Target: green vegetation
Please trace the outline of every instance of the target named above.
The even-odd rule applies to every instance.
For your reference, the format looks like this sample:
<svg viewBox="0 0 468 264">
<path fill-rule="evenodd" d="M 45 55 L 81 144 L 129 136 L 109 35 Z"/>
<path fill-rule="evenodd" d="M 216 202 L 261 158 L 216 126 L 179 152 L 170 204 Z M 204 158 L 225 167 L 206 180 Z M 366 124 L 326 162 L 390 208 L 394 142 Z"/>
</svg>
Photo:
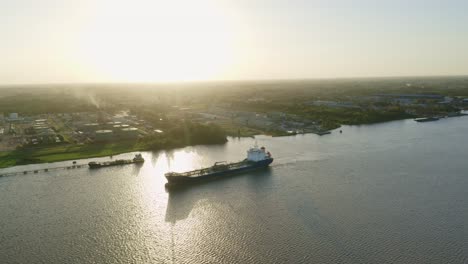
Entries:
<svg viewBox="0 0 468 264">
<path fill-rule="evenodd" d="M 225 131 L 226 135 L 234 137 L 252 137 L 256 135 L 259 135 L 264 133 L 264 131 L 249 127 L 237 125 L 232 123 L 233 122 L 222 122 L 218 125 Z"/>
<path fill-rule="evenodd" d="M 295 106 L 288 108 L 287 112 L 295 114 L 301 117 L 318 121 L 324 130 L 329 130 L 337 128 L 342 124 L 349 125 L 365 124 L 376 123 L 409 118 L 414 117 L 414 116 L 407 113 L 402 109 L 398 107 L 389 107 L 380 110 L 353 108 L 335 108 L 319 106 Z"/>
<path fill-rule="evenodd" d="M 34 163 L 42 163 L 87 158 L 113 155 L 128 152 L 142 150 L 142 148 L 137 142 L 120 142 L 118 143 L 88 144 L 82 145 L 64 145 L 35 148 L 29 148 L 19 149 L 8 152 L 0 152 L 0 168 L 3 168 L 18 165 L 22 165 Z"/>
<path fill-rule="evenodd" d="M 218 82 L 183 84 L 151 84 L 141 85 L 131 84 L 85 85 L 80 87 L 72 85 L 59 85 L 51 87 L 3 87 L 0 96 L 0 114 L 19 113 L 20 117 L 48 118 L 46 114 L 88 112 L 81 115 L 70 115 L 70 120 L 49 117 L 50 124 L 63 143 L 35 147 L 31 146 L 7 152 L 0 152 L 0 168 L 22 164 L 57 161 L 112 155 L 132 151 L 168 149 L 200 144 L 221 144 L 226 142 L 226 136 L 239 136 L 243 137 L 264 134 L 275 136 L 292 135 L 286 131 L 316 132 L 333 129 L 343 125 L 353 125 L 375 123 L 424 116 L 442 115 L 455 112 L 468 106 L 462 99 L 468 97 L 468 77 L 435 77 L 431 78 L 409 77 L 398 78 L 275 81 L 229 82 Z M 120 111 L 128 112 L 132 117 L 129 125 L 136 126 L 145 137 L 135 141 L 121 141 L 110 143 L 77 144 L 92 141 L 92 132 L 77 134 L 80 122 L 102 123 Z M 410 104 L 400 103 L 385 97 L 389 94 L 435 94 L 454 97 L 458 103 L 452 105 L 440 104 L 440 100 L 421 98 Z M 24 128 L 25 137 L 34 136 L 30 128 Z M 9 142 L 11 135 L 6 135 L 2 142 Z M 6 149 L 12 149 L 11 145 L 4 144 Z M 154 134 L 154 129 L 164 131 Z M 6 122 L 0 125 L 7 129 Z M 329 101 L 335 104 L 320 103 Z"/>
<path fill-rule="evenodd" d="M 167 133 L 151 135 L 136 141 L 125 141 L 76 145 L 71 144 L 61 145 L 53 145 L 36 148 L 27 147 L 8 152 L 0 152 L 0 168 L 36 163 L 41 163 L 97 157 L 114 155 L 133 151 L 156 150 L 174 148 L 200 144 L 221 144 L 227 141 L 225 133 L 220 127 L 213 125 L 208 125 L 194 124 L 187 121 L 182 124 L 175 127 Z"/>
<path fill-rule="evenodd" d="M 153 150 L 187 146 L 189 145 L 208 144 L 221 144 L 226 142 L 227 140 L 225 131 L 221 127 L 212 124 L 206 125 L 184 121 L 172 127 L 164 133 L 150 135 L 140 140 L 139 143 L 146 149 Z"/>
</svg>

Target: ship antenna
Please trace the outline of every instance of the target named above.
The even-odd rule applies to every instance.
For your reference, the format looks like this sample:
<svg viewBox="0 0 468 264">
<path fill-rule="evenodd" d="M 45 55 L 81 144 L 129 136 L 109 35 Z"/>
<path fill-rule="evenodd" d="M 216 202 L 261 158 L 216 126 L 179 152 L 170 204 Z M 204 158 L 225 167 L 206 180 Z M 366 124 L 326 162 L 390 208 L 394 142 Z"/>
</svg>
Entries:
<svg viewBox="0 0 468 264">
<path fill-rule="evenodd" d="M 258 146 L 258 144 L 256 143 L 258 143 L 257 140 L 258 139 L 255 139 L 255 143 L 254 147 L 257 148 Z"/>
</svg>

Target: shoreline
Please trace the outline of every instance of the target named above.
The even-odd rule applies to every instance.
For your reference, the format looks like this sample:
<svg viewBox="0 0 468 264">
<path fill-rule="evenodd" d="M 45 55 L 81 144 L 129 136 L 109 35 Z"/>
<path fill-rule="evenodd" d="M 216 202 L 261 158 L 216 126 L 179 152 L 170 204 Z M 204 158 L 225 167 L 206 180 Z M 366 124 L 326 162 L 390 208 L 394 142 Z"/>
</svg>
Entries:
<svg viewBox="0 0 468 264">
<path fill-rule="evenodd" d="M 99 158 L 141 151 L 153 151 L 170 150 L 185 147 L 199 145 L 217 145 L 215 144 L 208 144 L 178 145 L 156 149 L 152 149 L 138 144 L 134 142 L 126 142 L 122 143 L 113 143 L 93 145 L 67 145 L 47 147 L 32 149 L 25 149 L 2 152 L 0 152 L 0 170 L 3 169 L 26 165 L 51 163 L 56 162 L 73 161 L 82 159 Z"/>
<path fill-rule="evenodd" d="M 123 143 L 115 143 L 92 145 L 67 145 L 47 147 L 32 149 L 25 149 L 1 152 L 0 153 L 0 170 L 3 169 L 26 165 L 51 163 L 58 162 L 71 161 L 83 159 L 98 158 L 140 151 L 152 151 L 171 150 L 190 146 L 201 145 L 216 145 L 214 144 L 201 144 L 174 146 L 157 149 L 153 149 L 139 145 L 135 142 L 134 144 L 128 144 L 132 142 L 125 142 Z M 235 136 L 229 135 L 226 137 L 251 138 L 261 135 L 276 137 L 283 137 L 310 134 L 321 135 L 315 132 L 294 133 L 292 134 L 288 133 L 280 134 L 264 133 L 255 135 Z M 387 121 L 378 123 L 384 123 L 389 121 Z"/>
<path fill-rule="evenodd" d="M 44 164 L 49 163 L 71 161 L 94 158 L 99 158 L 141 151 L 154 151 L 171 150 L 186 147 L 200 145 L 217 145 L 215 144 L 198 144 L 194 145 L 178 146 L 158 149 L 153 149 L 141 147 L 131 147 L 124 145 L 120 145 L 125 149 L 119 150 L 111 150 L 104 153 L 86 153 L 96 145 L 69 145 L 59 146 L 62 148 L 76 149 L 69 152 L 70 151 L 55 152 L 54 149 L 58 147 L 43 148 L 19 150 L 0 152 L 0 170 L 20 166 L 36 164 Z M 281 137 L 311 134 L 315 134 L 319 136 L 319 134 L 312 132 L 307 132 L 303 133 L 289 134 L 282 135 L 260 134 L 252 136 L 241 136 L 237 138 L 254 138 L 261 135 L 275 137 Z M 39 152 L 44 151 L 44 154 L 33 155 L 28 157 L 24 153 L 35 151 Z M 18 163 L 17 164 L 18 159 L 23 159 Z M 227 136 L 230 137 L 236 138 L 233 136 Z M 119 147 L 117 143 L 115 146 Z"/>
<path fill-rule="evenodd" d="M 216 145 L 214 144 L 201 144 L 174 146 L 166 147 L 158 149 L 153 149 L 140 145 L 136 142 L 125 142 L 123 143 L 109 143 L 93 145 L 67 145 L 47 147 L 32 149 L 25 149 L 0 152 L 0 169 L 3 169 L 26 165 L 70 161 L 84 159 L 97 158 L 122 154 L 140 151 L 152 151 L 171 150 L 190 146 L 201 145 Z M 279 134 L 263 133 L 258 135 L 262 135 L 274 137 L 283 137 L 310 134 L 321 136 L 318 132 L 309 131 L 301 133 L 291 133 Z M 354 124 L 349 126 L 354 126 L 380 124 L 397 121 L 410 120 L 415 120 L 412 118 L 403 118 L 405 119 L 385 120 L 387 121 L 361 124 Z M 228 135 L 228 137 L 245 137 L 254 138 L 256 135 L 236 136 Z M 320 132 L 331 132 L 343 126 L 341 125 L 337 128 L 321 131 Z M 226 144 L 224 142 L 216 144 Z"/>
</svg>

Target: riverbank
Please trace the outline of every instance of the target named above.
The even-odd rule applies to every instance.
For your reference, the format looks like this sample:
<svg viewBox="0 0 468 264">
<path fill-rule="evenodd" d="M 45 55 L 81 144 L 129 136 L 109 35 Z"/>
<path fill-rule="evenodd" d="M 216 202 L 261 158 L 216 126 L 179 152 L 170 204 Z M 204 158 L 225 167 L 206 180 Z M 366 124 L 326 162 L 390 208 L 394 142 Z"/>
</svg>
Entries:
<svg viewBox="0 0 468 264">
<path fill-rule="evenodd" d="M 35 148 L 23 148 L 11 151 L 0 152 L 0 169 L 22 165 L 46 163 L 91 158 L 103 157 L 138 151 L 147 151 L 168 150 L 188 146 L 190 145 L 174 143 L 156 147 L 136 141 L 124 141 L 116 143 L 107 143 L 91 144 L 75 145 L 69 144 L 54 146 L 47 146 Z M 249 131 L 249 133 L 242 133 L 241 137 L 254 137 L 255 135 L 264 134 L 275 137 L 280 136 L 291 136 L 296 134 L 264 133 L 260 131 L 250 130 L 242 130 L 245 131 Z M 217 143 L 207 143 L 202 145 L 212 145 Z M 193 145 L 199 145 L 201 144 L 190 144 Z M 251 133 L 255 131 L 259 133 Z M 218 143 L 221 144 L 226 142 Z"/>
<path fill-rule="evenodd" d="M 123 143 L 92 144 L 80 145 L 65 145 L 37 148 L 32 148 L 22 149 L 6 152 L 0 152 L 0 168 L 4 168 L 21 165 L 62 161 L 107 156 L 129 152 L 147 150 L 136 142 L 125 142 Z"/>
<path fill-rule="evenodd" d="M 140 142 L 124 141 L 125 142 L 113 143 L 87 144 L 81 145 L 65 145 L 36 148 L 28 148 L 5 152 L 0 152 L 0 169 L 5 168 L 22 165 L 35 164 L 73 160 L 102 157 L 138 151 L 152 151 L 173 149 L 188 146 L 197 145 L 199 144 L 191 144 L 187 145 L 177 144 L 168 145 L 155 148 Z M 217 143 L 208 143 L 205 145 L 213 145 Z"/>
<path fill-rule="evenodd" d="M 194 144 L 183 144 L 179 142 L 166 142 L 166 144 L 154 144 L 144 143 L 140 141 L 120 141 L 122 142 L 107 143 L 89 144 L 75 145 L 69 144 L 54 146 L 47 146 L 35 148 L 23 148 L 11 151 L 0 152 L 0 169 L 22 165 L 35 164 L 90 158 L 102 157 L 137 151 L 166 150 L 178 148 L 193 145 L 203 144 L 202 143 Z M 290 133 L 278 131 L 263 131 L 247 128 L 242 128 L 239 137 L 253 137 L 260 134 L 276 137 L 287 136 L 293 136 L 299 133 Z M 215 141 L 211 142 L 207 141 L 205 145 L 226 143 Z M 236 136 L 232 129 L 229 136 Z"/>
<path fill-rule="evenodd" d="M 39 147 L 30 145 L 22 146 L 10 151 L 0 152 L 0 168 L 5 168 L 13 166 L 81 159 L 114 155 L 136 151 L 154 151 L 178 148 L 187 146 L 221 144 L 227 142 L 226 133 L 222 129 L 215 125 L 207 125 L 188 122 L 183 122 L 173 125 L 167 132 L 148 135 L 137 140 L 112 139 L 111 141 L 75 144 L 67 143 L 43 145 Z"/>
<path fill-rule="evenodd" d="M 192 144 L 183 144 L 180 142 L 166 142 L 166 144 L 150 144 L 139 141 L 122 141 L 117 143 L 107 143 L 93 144 L 73 145 L 69 144 L 65 145 L 41 147 L 42 148 L 25 148 L 12 151 L 0 152 L 0 169 L 21 165 L 36 164 L 90 158 L 102 157 L 137 151 L 148 151 L 167 150 L 194 145 L 204 145 L 221 144 L 226 142 L 219 142 L 215 141 L 211 142 Z M 276 137 L 294 136 L 298 134 L 315 134 L 320 135 L 317 131 L 306 131 L 299 133 L 290 133 L 282 131 L 263 131 L 251 128 L 237 128 L 230 127 L 226 134 L 233 137 L 253 137 L 257 135 L 264 135 Z M 380 121 L 366 124 L 386 123 L 393 121 L 402 120 L 407 118 L 396 118 L 392 120 Z M 322 132 L 334 130 L 332 129 L 322 130 Z M 241 132 L 236 136 L 236 129 Z M 337 125 L 334 129 L 341 127 Z"/>
</svg>

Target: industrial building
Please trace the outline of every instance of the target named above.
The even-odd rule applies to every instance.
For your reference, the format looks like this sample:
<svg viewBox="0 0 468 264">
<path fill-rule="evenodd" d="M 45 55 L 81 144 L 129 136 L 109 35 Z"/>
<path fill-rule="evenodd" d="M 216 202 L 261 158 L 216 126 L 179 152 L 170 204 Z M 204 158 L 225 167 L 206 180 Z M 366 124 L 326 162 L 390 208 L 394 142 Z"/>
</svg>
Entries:
<svg viewBox="0 0 468 264">
<path fill-rule="evenodd" d="M 17 113 L 10 113 L 6 119 L 6 121 L 13 122 L 22 121 L 25 119 L 18 116 L 20 115 Z"/>
<path fill-rule="evenodd" d="M 131 127 L 129 128 L 125 128 L 121 129 L 120 134 L 121 132 L 121 137 L 124 139 L 134 139 L 138 138 L 139 133 L 138 128 Z"/>
<path fill-rule="evenodd" d="M 108 129 L 113 129 L 114 127 L 114 126 L 118 125 L 122 125 L 122 123 L 117 121 L 115 122 L 108 122 L 105 124 L 105 128 Z"/>
<path fill-rule="evenodd" d="M 114 134 L 112 130 L 98 130 L 96 131 L 95 132 L 95 140 L 98 141 L 109 141 L 113 139 L 113 136 Z"/>
<path fill-rule="evenodd" d="M 86 124 L 85 124 L 80 128 L 84 131 L 82 132 L 89 133 L 95 131 L 99 129 L 99 124 L 97 123 L 88 123 Z"/>
<path fill-rule="evenodd" d="M 35 134 L 38 135 L 42 136 L 55 135 L 55 133 L 50 127 L 47 122 L 47 119 L 38 119 L 33 122 L 33 127 L 32 125 Z"/>
</svg>

